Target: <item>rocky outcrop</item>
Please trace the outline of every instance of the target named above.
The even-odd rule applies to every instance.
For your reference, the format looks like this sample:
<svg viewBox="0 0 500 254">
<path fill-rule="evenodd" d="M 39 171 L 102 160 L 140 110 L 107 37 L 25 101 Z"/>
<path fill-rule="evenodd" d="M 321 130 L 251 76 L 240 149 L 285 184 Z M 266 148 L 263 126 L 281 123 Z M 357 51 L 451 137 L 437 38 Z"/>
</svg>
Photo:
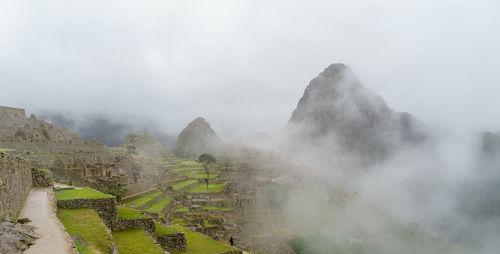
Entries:
<svg viewBox="0 0 500 254">
<path fill-rule="evenodd" d="M 31 163 L 19 157 L 0 152 L 0 221 L 5 220 L 9 220 L 11 221 L 16 219 L 23 206 L 27 196 L 28 195 L 32 185 L 32 177 L 30 164 Z"/>
<path fill-rule="evenodd" d="M 29 246 L 33 244 L 34 240 L 41 236 L 35 232 L 35 228 L 31 226 L 27 225 L 23 225 L 18 223 L 6 222 L 0 222 L 0 253 L 18 254 L 22 253 L 29 248 Z"/>
<path fill-rule="evenodd" d="M 122 148 L 133 154 L 135 154 L 143 158 L 154 159 L 161 159 L 165 158 L 172 157 L 170 153 L 152 136 L 146 131 L 139 132 L 132 134 L 127 135 L 126 139 L 122 145 Z"/>
<path fill-rule="evenodd" d="M 422 142 L 426 136 L 419 130 L 417 122 L 411 114 L 395 112 L 387 106 L 383 99 L 364 87 L 352 72 L 349 67 L 343 64 L 332 64 L 310 82 L 292 115 L 288 123 L 287 128 L 292 138 L 303 144 L 308 144 L 320 148 L 330 156 L 335 153 L 344 156 L 357 156 L 365 162 L 371 162 L 383 159 L 402 144 L 412 144 Z"/>
<path fill-rule="evenodd" d="M 53 186 L 53 174 L 50 170 L 44 169 L 38 169 L 32 168 L 31 170 L 32 174 L 33 184 L 34 187 L 49 187 Z"/>
<path fill-rule="evenodd" d="M 221 147 L 222 143 L 221 139 L 219 137 L 211 127 L 203 118 L 199 117 L 190 123 L 182 131 L 179 135 L 174 149 L 174 155 L 181 157 L 195 157 L 200 155 L 204 153 L 214 153 Z"/>
</svg>

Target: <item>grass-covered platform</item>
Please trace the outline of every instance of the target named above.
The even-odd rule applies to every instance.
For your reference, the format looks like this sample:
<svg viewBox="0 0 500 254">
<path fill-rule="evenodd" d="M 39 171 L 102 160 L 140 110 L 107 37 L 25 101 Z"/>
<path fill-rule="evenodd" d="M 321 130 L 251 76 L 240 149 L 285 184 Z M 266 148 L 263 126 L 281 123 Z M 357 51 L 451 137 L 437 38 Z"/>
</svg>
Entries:
<svg viewBox="0 0 500 254">
<path fill-rule="evenodd" d="M 54 192 L 56 197 L 56 200 L 63 200 L 82 199 L 91 199 L 108 198 L 112 197 L 112 196 L 87 187 L 83 187 L 85 188 L 66 189 L 57 191 Z"/>
<path fill-rule="evenodd" d="M 58 217 L 67 230 L 70 235 L 79 235 L 87 241 L 89 245 L 85 246 L 77 242 L 76 243 L 79 252 L 86 254 L 108 253 L 110 247 L 115 244 L 112 237 L 108 232 L 102 220 L 94 210 L 89 208 L 84 208 L 80 209 L 58 209 L 57 214 Z"/>
<path fill-rule="evenodd" d="M 146 195 L 140 198 L 136 199 L 133 200 L 127 203 L 129 206 L 137 208 L 141 207 L 145 205 L 149 202 L 155 199 L 161 195 L 161 193 L 162 192 L 158 191 Z"/>
<path fill-rule="evenodd" d="M 155 224 L 157 236 L 161 236 L 171 234 L 172 234 L 179 232 L 171 228 L 157 222 L 155 222 Z"/>
<path fill-rule="evenodd" d="M 185 180 L 187 181 L 183 181 L 173 185 L 172 188 L 176 191 L 182 190 L 182 189 L 186 187 L 194 184 L 200 181 L 196 180 Z"/>
<path fill-rule="evenodd" d="M 165 252 L 161 248 L 156 245 L 153 240 L 146 232 L 141 229 L 135 229 L 129 230 L 117 231 L 113 232 L 113 236 L 118 246 L 120 254 L 146 254 L 144 253 L 153 254 L 162 254 Z M 108 253 L 107 251 L 102 253 Z"/>
<path fill-rule="evenodd" d="M 224 212 L 225 211 L 233 211 L 233 208 L 225 207 L 220 207 L 208 206 L 204 206 L 202 209 L 206 211 L 212 210 L 216 210 Z"/>
<path fill-rule="evenodd" d="M 146 211 L 155 213 L 159 213 L 168 206 L 171 201 L 171 198 L 167 196 L 147 209 L 146 210 Z"/>
<path fill-rule="evenodd" d="M 149 217 L 136 211 L 135 209 L 123 206 L 117 206 L 118 218 L 125 219 L 132 219 L 149 218 Z"/>
<path fill-rule="evenodd" d="M 217 193 L 222 192 L 222 191 L 224 184 L 208 184 L 208 190 L 205 182 L 200 182 L 198 185 L 188 191 L 191 193 Z"/>
<path fill-rule="evenodd" d="M 185 233 L 187 244 L 187 251 L 183 252 L 174 252 L 174 254 L 214 254 L 221 253 L 233 250 L 238 250 L 233 248 L 218 241 L 212 239 L 200 233 L 194 232 L 189 231 L 188 229 L 183 227 L 179 225 L 173 225 L 172 228 L 176 229 Z"/>
</svg>

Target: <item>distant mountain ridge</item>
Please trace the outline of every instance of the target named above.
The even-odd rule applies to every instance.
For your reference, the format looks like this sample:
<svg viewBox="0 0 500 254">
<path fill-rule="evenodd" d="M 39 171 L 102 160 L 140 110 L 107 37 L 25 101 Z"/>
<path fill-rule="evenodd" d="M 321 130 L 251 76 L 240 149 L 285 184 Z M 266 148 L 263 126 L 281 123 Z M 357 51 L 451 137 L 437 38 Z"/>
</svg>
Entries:
<svg viewBox="0 0 500 254">
<path fill-rule="evenodd" d="M 390 154 L 401 145 L 419 143 L 426 139 L 426 135 L 419 130 L 417 121 L 411 114 L 396 112 L 388 107 L 382 98 L 364 87 L 347 65 L 341 64 L 332 64 L 310 82 L 292 115 L 287 125 L 287 130 L 295 140 L 322 147 L 328 147 L 332 152 L 356 155 L 367 162 L 381 160 Z"/>
</svg>

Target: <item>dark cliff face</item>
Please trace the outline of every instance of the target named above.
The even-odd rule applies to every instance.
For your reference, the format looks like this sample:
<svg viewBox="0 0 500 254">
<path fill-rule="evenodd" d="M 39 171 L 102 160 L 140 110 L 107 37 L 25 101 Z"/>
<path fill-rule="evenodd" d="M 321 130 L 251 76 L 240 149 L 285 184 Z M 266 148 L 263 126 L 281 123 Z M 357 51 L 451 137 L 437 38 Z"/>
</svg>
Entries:
<svg viewBox="0 0 500 254">
<path fill-rule="evenodd" d="M 204 153 L 214 153 L 221 147 L 222 143 L 221 139 L 219 137 L 211 127 L 204 119 L 199 117 L 190 123 L 182 131 L 179 135 L 174 150 L 174 155 L 181 157 L 195 157 L 200 155 Z"/>
<path fill-rule="evenodd" d="M 293 138 L 309 144 L 320 146 L 336 146 L 335 152 L 342 151 L 351 154 L 356 154 L 365 161 L 381 160 L 387 156 L 400 145 L 405 144 L 418 143 L 425 139 L 425 135 L 417 129 L 417 123 L 413 116 L 407 113 L 399 113 L 394 111 L 387 106 L 383 99 L 364 87 L 348 67 L 343 64 L 332 64 L 310 82 L 292 115 L 288 123 L 287 128 Z"/>
</svg>

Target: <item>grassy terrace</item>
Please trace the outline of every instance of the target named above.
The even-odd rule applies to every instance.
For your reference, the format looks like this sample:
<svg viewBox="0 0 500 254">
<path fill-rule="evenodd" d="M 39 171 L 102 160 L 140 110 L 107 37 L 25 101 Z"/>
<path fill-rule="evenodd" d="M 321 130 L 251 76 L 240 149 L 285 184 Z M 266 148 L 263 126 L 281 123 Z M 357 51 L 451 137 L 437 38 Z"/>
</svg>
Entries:
<svg viewBox="0 0 500 254">
<path fill-rule="evenodd" d="M 163 254 L 164 252 L 161 248 L 154 244 L 153 239 L 146 233 L 141 229 L 133 229 L 135 230 L 114 231 L 113 234 L 118 246 L 120 254 L 142 254 L 146 253 L 151 254 Z M 109 253 L 108 249 L 107 251 L 102 253 Z"/>
<path fill-rule="evenodd" d="M 185 180 L 187 181 L 180 182 L 176 184 L 175 184 L 172 186 L 175 191 L 178 191 L 190 185 L 198 182 L 198 180 Z"/>
<path fill-rule="evenodd" d="M 108 253 L 110 248 L 114 243 L 110 234 L 109 235 L 105 226 L 98 214 L 92 209 L 87 208 L 79 209 L 63 209 L 59 208 L 57 211 L 57 216 L 68 231 L 70 235 L 76 234 L 82 236 L 89 244 L 88 246 L 84 246 L 77 242 L 76 243 L 79 252 L 86 254 L 91 254 Z"/>
<path fill-rule="evenodd" d="M 179 165 L 188 166 L 196 166 L 201 167 L 202 165 L 202 164 L 195 161 L 183 161 L 179 163 L 181 164 Z"/>
<path fill-rule="evenodd" d="M 142 197 L 131 201 L 127 203 L 130 206 L 136 208 L 140 207 L 153 200 L 161 195 L 161 192 L 157 191 L 159 192 L 154 192 L 146 195 Z"/>
<path fill-rule="evenodd" d="M 224 185 L 225 184 L 208 184 L 208 190 L 205 182 L 200 182 L 197 186 L 189 190 L 189 192 L 194 193 L 216 193 L 221 192 Z"/>
<path fill-rule="evenodd" d="M 172 171 L 176 172 L 192 171 L 200 171 L 203 169 L 200 167 L 184 167 L 180 168 L 177 168 Z"/>
<path fill-rule="evenodd" d="M 177 231 L 171 228 L 157 222 L 155 222 L 155 224 L 157 236 L 162 236 L 164 235 L 177 233 Z"/>
<path fill-rule="evenodd" d="M 186 219 L 181 218 L 174 218 L 173 223 L 174 224 L 178 224 L 184 226 L 188 225 L 186 224 L 188 223 L 184 220 Z"/>
<path fill-rule="evenodd" d="M 234 208 L 222 207 L 206 206 L 205 207 L 204 205 L 203 210 L 211 210 L 226 211 L 232 211 L 233 209 Z"/>
<path fill-rule="evenodd" d="M 151 206 L 151 207 L 147 209 L 147 211 L 155 213 L 159 213 L 171 202 L 171 198 L 167 196 L 155 204 Z"/>
<path fill-rule="evenodd" d="M 12 151 L 15 149 L 4 148 L 0 148 L 0 152 L 5 152 Z"/>
<path fill-rule="evenodd" d="M 75 189 L 62 190 L 58 191 L 55 192 L 56 200 L 62 200 L 81 199 L 92 199 L 107 198 L 112 197 L 112 196 L 87 187 L 83 188 Z"/>
<path fill-rule="evenodd" d="M 118 216 L 119 218 L 126 219 L 133 219 L 144 218 L 148 218 L 148 216 L 141 214 L 134 209 L 128 207 L 122 206 L 117 206 Z"/>
<path fill-rule="evenodd" d="M 228 246 L 210 238 L 202 234 L 196 232 L 192 232 L 181 226 L 177 225 L 171 226 L 176 229 L 185 233 L 187 244 L 187 252 L 174 252 L 174 254 L 212 254 L 230 251 L 235 249 Z"/>
<path fill-rule="evenodd" d="M 182 207 L 184 206 L 177 205 L 175 209 L 174 208 L 174 212 L 183 212 L 188 211 L 188 208 L 186 207 Z"/>
<path fill-rule="evenodd" d="M 207 178 L 207 177 L 206 173 L 200 173 L 198 174 L 190 174 L 189 177 L 192 178 L 199 179 L 203 179 Z M 216 173 L 210 173 L 208 178 L 210 179 L 214 179 L 219 175 Z"/>
</svg>

